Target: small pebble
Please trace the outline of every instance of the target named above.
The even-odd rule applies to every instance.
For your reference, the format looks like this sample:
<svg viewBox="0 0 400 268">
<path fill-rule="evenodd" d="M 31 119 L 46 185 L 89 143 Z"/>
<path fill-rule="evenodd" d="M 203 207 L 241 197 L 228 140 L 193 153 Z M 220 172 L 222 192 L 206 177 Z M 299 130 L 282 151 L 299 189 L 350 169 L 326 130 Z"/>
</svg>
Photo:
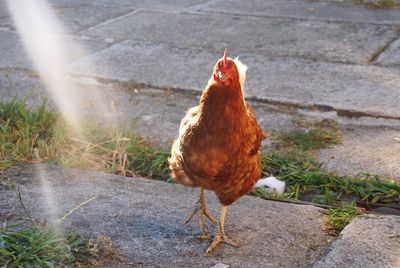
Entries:
<svg viewBox="0 0 400 268">
<path fill-rule="evenodd" d="M 112 38 L 106 38 L 104 41 L 107 43 L 114 43 L 114 39 Z"/>
<path fill-rule="evenodd" d="M 223 263 L 218 263 L 214 265 L 210 268 L 229 268 L 230 266 Z"/>
</svg>

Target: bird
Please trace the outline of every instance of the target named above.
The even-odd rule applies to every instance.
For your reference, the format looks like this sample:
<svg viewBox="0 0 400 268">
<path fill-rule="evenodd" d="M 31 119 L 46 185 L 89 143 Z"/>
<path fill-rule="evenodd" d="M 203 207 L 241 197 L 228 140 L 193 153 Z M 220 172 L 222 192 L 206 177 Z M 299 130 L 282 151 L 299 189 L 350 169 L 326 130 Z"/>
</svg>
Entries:
<svg viewBox="0 0 400 268">
<path fill-rule="evenodd" d="M 205 202 L 205 190 L 209 190 L 214 192 L 222 205 L 218 225 L 218 231 L 206 252 L 211 252 L 222 242 L 238 248 L 239 243 L 227 236 L 225 232 L 225 219 L 228 206 L 250 191 L 261 176 L 261 158 L 260 151 L 261 141 L 265 137 L 258 123 L 254 109 L 246 103 L 244 88 L 247 66 L 240 61 L 238 57 L 234 59 L 228 57 L 228 50 L 225 49 L 223 57 L 216 62 L 211 77 L 202 93 L 198 106 L 189 109 L 180 124 L 178 137 L 174 140 L 171 150 L 171 155 L 168 160 L 171 176 L 175 182 L 188 186 L 200 188 L 198 199 L 195 208 L 184 223 L 188 223 L 198 212 L 201 234 L 198 238 L 205 239 L 210 238 L 205 229 L 204 217 L 208 218 L 212 223 L 216 223 L 214 218 L 209 211 Z"/>
</svg>

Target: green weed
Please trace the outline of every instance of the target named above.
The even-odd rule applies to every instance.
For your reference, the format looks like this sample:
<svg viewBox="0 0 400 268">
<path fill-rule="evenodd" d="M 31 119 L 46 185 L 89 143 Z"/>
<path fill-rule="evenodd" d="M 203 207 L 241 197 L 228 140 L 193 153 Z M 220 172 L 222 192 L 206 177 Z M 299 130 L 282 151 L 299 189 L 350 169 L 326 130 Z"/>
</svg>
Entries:
<svg viewBox="0 0 400 268">
<path fill-rule="evenodd" d="M 70 267 L 77 263 L 83 262 L 87 262 L 88 252 L 85 241 L 81 239 L 75 234 L 70 234 L 64 237 L 55 231 L 47 228 L 30 227 L 18 230 L 8 230 L 0 229 L 0 267 L 15 267 Z"/>
<path fill-rule="evenodd" d="M 24 103 L 14 100 L 10 102 L 6 102 L 2 100 L 0 103 L 0 171 L 10 166 L 17 161 L 30 161 L 35 159 L 35 148 L 43 149 L 42 147 L 51 142 L 52 131 L 51 130 L 57 119 L 57 115 L 53 112 L 47 110 L 45 101 L 34 111 L 30 111 Z"/>
<path fill-rule="evenodd" d="M 334 196 L 339 197 L 343 195 L 352 195 L 366 201 L 375 202 L 396 202 L 400 196 L 400 183 L 390 180 L 366 174 L 356 178 L 345 176 L 339 176 L 331 172 L 323 170 L 320 165 L 313 161 L 303 161 L 305 159 L 295 160 L 292 155 L 288 157 L 272 151 L 262 152 L 263 165 L 265 174 L 274 174 L 277 178 L 286 182 L 289 187 L 294 186 L 299 187 L 302 194 L 306 194 L 310 193 L 317 194 L 329 194 L 326 199 L 328 204 L 334 203 Z"/>
<path fill-rule="evenodd" d="M 299 187 L 294 186 L 290 186 L 285 193 L 281 194 L 275 192 L 271 192 L 263 188 L 255 188 L 249 193 L 252 195 L 263 198 L 264 197 L 278 199 L 299 199 Z"/>
<path fill-rule="evenodd" d="M 397 1 L 391 0 L 383 0 L 371 1 L 359 0 L 355 0 L 353 1 L 357 4 L 363 5 L 369 8 L 374 9 L 388 9 L 399 8 L 399 4 L 395 2 Z"/>
<path fill-rule="evenodd" d="M 335 145 L 342 143 L 342 136 L 338 125 L 335 121 L 326 119 L 319 121 L 313 122 L 302 120 L 294 121 L 294 124 L 300 128 L 290 132 L 282 133 L 273 139 L 275 143 L 279 148 L 295 148 L 301 151 L 317 150 L 320 149 L 329 148 Z"/>
<path fill-rule="evenodd" d="M 353 204 L 349 206 L 344 206 L 340 208 L 333 208 L 326 210 L 326 214 L 328 215 L 327 227 L 333 234 L 337 234 L 341 232 L 351 221 L 353 218 L 361 214 L 361 211 Z"/>
</svg>

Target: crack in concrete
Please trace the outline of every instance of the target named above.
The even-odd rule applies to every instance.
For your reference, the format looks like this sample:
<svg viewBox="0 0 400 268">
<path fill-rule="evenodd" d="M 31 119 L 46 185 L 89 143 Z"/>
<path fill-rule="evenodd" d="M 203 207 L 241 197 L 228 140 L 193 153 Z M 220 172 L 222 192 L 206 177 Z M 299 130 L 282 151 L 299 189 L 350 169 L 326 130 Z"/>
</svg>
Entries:
<svg viewBox="0 0 400 268">
<path fill-rule="evenodd" d="M 115 17 L 112 18 L 104 21 L 98 24 L 96 24 L 78 32 L 79 34 L 83 34 L 84 32 L 89 31 L 98 27 L 104 26 L 117 21 L 125 18 L 129 16 L 134 15 L 142 11 L 139 9 L 135 9 L 130 11 L 129 12 L 119 16 Z"/>
<path fill-rule="evenodd" d="M 332 23 L 351 24 L 371 25 L 380 26 L 388 26 L 393 27 L 394 25 L 393 23 L 375 22 L 369 22 L 355 21 L 339 19 L 327 19 L 311 17 L 307 17 L 288 15 L 263 15 L 246 13 L 232 12 L 229 13 L 221 11 L 210 11 L 206 10 L 206 11 L 185 10 L 181 12 L 184 14 L 203 15 L 214 15 L 235 16 L 243 17 L 258 18 L 274 19 L 274 18 L 290 20 L 311 21 L 316 21 Z M 149 9 L 148 11 L 154 11 Z"/>
<path fill-rule="evenodd" d="M 258 102 L 275 105 L 280 105 L 308 110 L 314 110 L 322 112 L 336 112 L 338 116 L 353 118 L 369 117 L 370 118 L 381 119 L 400 120 L 400 117 L 377 113 L 371 113 L 360 111 L 344 109 L 334 107 L 330 105 L 313 103 L 312 104 L 302 103 L 295 102 L 287 100 L 267 99 L 261 99 L 257 97 L 253 96 L 254 97 L 248 97 L 245 99 Z"/>
<path fill-rule="evenodd" d="M 311 103 L 301 103 L 288 100 L 281 100 L 270 98 L 264 98 L 262 99 L 255 96 L 245 97 L 246 100 L 255 102 L 256 103 L 261 103 L 290 108 L 294 108 L 312 111 L 327 112 L 336 112 L 337 115 L 341 117 L 354 118 L 360 118 L 365 117 L 370 118 L 377 119 L 400 120 L 400 116 L 395 116 L 379 113 L 361 111 L 345 109 L 340 108 L 325 104 Z M 198 90 L 173 87 L 158 86 L 153 84 L 145 83 L 133 80 L 125 81 L 121 81 L 116 79 L 100 77 L 96 76 L 85 76 L 73 74 L 70 75 L 77 78 L 81 77 L 92 78 L 96 79 L 99 83 L 108 84 L 117 84 L 123 87 L 127 88 L 132 88 L 132 84 L 137 86 L 133 87 L 133 89 L 153 88 L 156 89 L 181 93 L 191 95 L 196 97 L 200 96 L 202 92 Z"/>
<path fill-rule="evenodd" d="M 388 49 L 395 41 L 399 39 L 400 31 L 400 29 L 397 30 L 397 35 L 392 39 L 385 45 L 377 50 L 376 52 L 372 54 L 371 58 L 368 60 L 368 64 L 371 65 L 375 65 L 373 64 L 379 63 L 377 61 L 380 55 Z"/>
</svg>

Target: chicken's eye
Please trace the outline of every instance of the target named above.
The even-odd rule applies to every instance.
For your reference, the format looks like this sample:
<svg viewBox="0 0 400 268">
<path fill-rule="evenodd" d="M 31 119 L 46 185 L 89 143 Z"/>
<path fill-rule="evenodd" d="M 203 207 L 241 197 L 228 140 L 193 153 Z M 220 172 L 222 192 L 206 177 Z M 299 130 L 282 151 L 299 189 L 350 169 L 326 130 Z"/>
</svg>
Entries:
<svg viewBox="0 0 400 268">
<path fill-rule="evenodd" d="M 226 80 L 226 76 L 223 72 L 219 71 L 218 70 L 218 74 L 217 72 L 220 81 L 224 82 Z"/>
</svg>

